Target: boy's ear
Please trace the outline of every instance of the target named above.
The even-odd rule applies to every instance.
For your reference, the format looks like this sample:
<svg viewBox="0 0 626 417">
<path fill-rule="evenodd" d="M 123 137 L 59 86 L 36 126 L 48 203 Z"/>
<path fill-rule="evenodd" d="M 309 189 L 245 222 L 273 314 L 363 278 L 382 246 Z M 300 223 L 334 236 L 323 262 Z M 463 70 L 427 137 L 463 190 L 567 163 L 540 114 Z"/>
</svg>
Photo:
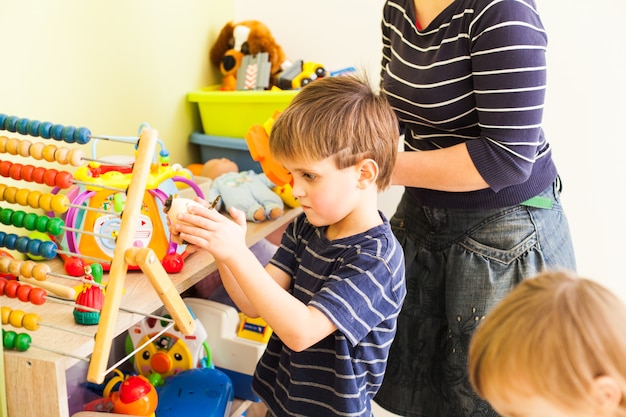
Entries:
<svg viewBox="0 0 626 417">
<path fill-rule="evenodd" d="M 618 408 L 622 400 L 622 393 L 619 385 L 614 378 L 605 375 L 595 378 L 592 389 L 592 394 L 598 403 L 599 408 L 604 416 L 613 416 Z"/>
<path fill-rule="evenodd" d="M 363 159 L 358 165 L 359 175 L 359 188 L 363 189 L 373 184 L 375 185 L 379 172 L 379 168 L 377 163 L 372 159 Z"/>
</svg>

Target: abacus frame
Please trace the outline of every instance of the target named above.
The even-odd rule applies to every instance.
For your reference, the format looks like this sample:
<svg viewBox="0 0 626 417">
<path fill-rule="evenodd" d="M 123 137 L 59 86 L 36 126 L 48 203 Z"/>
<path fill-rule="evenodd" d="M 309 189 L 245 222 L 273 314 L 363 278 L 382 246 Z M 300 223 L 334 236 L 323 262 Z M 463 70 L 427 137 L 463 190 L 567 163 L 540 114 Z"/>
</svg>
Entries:
<svg viewBox="0 0 626 417">
<path fill-rule="evenodd" d="M 115 323 L 122 298 L 125 279 L 130 265 L 137 266 L 149 277 L 161 300 L 183 334 L 192 334 L 195 329 L 195 322 L 169 277 L 151 249 L 138 249 L 133 247 L 133 225 L 138 222 L 142 200 L 150 171 L 151 157 L 155 152 L 159 131 L 145 126 L 140 133 L 136 157 L 127 194 L 125 207 L 122 214 L 119 233 L 114 251 L 99 324 L 96 332 L 94 350 L 90 360 L 87 376 L 88 381 L 100 384 L 109 372 L 107 366 L 115 331 Z"/>
<path fill-rule="evenodd" d="M 149 279 L 151 284 L 176 325 L 183 334 L 190 335 L 195 331 L 195 321 L 154 252 L 149 248 L 138 249 L 134 247 L 134 227 L 139 221 L 142 203 L 151 170 L 151 158 L 155 153 L 158 140 L 158 131 L 145 125 L 140 132 L 130 180 L 126 194 L 126 201 L 121 215 L 119 232 L 117 236 L 106 285 L 104 299 L 88 369 L 87 381 L 101 384 L 112 369 L 107 369 L 113 340 L 116 335 L 115 327 L 123 293 L 125 281 L 129 266 L 137 266 Z M 93 137 L 87 128 L 77 128 L 0 114 L 0 129 L 21 134 L 85 145 Z M 14 266 L 27 267 L 26 262 L 17 262 Z M 15 149 L 14 152 L 25 153 L 24 149 Z M 43 269 L 34 275 L 46 274 Z M 73 152 L 67 150 L 66 157 Z M 55 205 L 66 204 L 57 201 Z M 78 158 L 77 154 L 71 158 Z M 14 145 L 19 148 L 23 145 Z"/>
</svg>

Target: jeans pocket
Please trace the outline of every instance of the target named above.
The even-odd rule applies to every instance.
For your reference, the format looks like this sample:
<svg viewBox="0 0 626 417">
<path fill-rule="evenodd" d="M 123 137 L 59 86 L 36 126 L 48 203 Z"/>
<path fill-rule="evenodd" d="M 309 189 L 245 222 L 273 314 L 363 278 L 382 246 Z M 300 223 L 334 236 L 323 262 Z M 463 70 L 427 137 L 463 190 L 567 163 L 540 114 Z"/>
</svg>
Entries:
<svg viewBox="0 0 626 417">
<path fill-rule="evenodd" d="M 518 207 L 490 217 L 469 231 L 465 237 L 459 241 L 459 245 L 467 250 L 492 261 L 507 265 L 524 255 L 534 247 L 538 245 L 538 235 L 534 222 L 526 209 Z"/>
</svg>

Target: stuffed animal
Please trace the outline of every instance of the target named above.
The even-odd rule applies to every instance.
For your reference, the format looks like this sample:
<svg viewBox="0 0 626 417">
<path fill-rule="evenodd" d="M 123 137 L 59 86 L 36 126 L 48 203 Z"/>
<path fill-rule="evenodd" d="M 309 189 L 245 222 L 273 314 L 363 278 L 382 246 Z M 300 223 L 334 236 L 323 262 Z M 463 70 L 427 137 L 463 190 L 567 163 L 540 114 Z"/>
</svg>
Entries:
<svg viewBox="0 0 626 417">
<path fill-rule="evenodd" d="M 273 220 L 284 214 L 284 201 L 271 189 L 276 186 L 269 181 L 265 175 L 257 173 L 252 170 L 240 172 L 236 163 L 226 158 L 209 159 L 204 165 L 200 175 L 212 179 L 212 183 L 208 193 L 205 197 L 208 201 L 214 201 L 218 195 L 222 197 L 215 206 L 219 211 L 223 206 L 227 210 L 234 207 L 244 212 L 248 221 L 259 222 L 269 219 Z"/>
<path fill-rule="evenodd" d="M 267 53 L 267 58 L 269 62 L 269 87 L 275 85 L 277 76 L 282 70 L 290 65 L 281 46 L 276 42 L 268 27 L 260 21 L 254 20 L 248 20 L 237 23 L 229 22 L 223 27 L 211 48 L 209 56 L 212 64 L 219 69 L 222 75 L 222 90 L 235 90 L 237 83 L 237 72 L 241 66 L 245 55 L 255 56 L 260 53 Z"/>
</svg>

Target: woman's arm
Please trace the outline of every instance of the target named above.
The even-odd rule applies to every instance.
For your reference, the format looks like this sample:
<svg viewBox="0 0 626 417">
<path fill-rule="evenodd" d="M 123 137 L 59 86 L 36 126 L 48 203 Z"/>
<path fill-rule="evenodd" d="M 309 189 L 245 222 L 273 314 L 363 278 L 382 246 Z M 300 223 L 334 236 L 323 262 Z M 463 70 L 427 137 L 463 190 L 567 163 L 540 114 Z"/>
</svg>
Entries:
<svg viewBox="0 0 626 417">
<path fill-rule="evenodd" d="M 459 144 L 451 147 L 429 151 L 399 152 L 392 180 L 393 185 L 399 185 L 453 192 L 463 192 L 483 189 L 489 187 L 476 168 L 469 154 L 465 144 Z"/>
</svg>

